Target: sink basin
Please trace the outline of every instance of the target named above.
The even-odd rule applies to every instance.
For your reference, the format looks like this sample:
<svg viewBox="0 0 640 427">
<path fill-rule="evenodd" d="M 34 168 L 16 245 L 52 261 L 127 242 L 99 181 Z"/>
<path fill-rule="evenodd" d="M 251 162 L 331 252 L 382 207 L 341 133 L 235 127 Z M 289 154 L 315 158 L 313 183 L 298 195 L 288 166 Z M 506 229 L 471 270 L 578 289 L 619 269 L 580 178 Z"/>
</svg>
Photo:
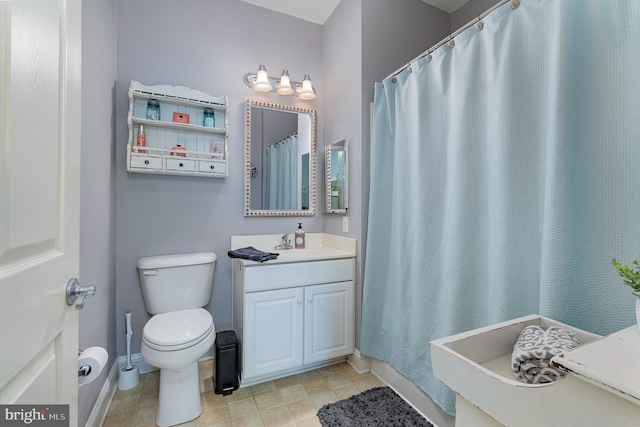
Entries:
<svg viewBox="0 0 640 427">
<path fill-rule="evenodd" d="M 299 258 L 312 257 L 321 255 L 327 251 L 319 249 L 304 248 L 306 249 L 298 249 L 278 250 L 274 250 L 274 252 L 279 253 L 279 258 L 284 259 L 292 259 Z"/>
</svg>

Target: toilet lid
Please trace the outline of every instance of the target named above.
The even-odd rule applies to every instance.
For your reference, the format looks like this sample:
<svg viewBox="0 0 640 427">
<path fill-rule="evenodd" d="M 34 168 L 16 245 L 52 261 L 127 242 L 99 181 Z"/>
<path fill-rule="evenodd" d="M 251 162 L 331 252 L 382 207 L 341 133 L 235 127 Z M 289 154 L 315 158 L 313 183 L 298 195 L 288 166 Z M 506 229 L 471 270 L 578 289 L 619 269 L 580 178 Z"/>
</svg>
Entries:
<svg viewBox="0 0 640 427">
<path fill-rule="evenodd" d="M 211 314 L 203 308 L 198 308 L 154 315 L 146 324 L 143 329 L 143 338 L 149 342 L 158 346 L 174 346 L 187 344 L 198 340 L 212 329 L 213 325 L 213 320 Z"/>
</svg>

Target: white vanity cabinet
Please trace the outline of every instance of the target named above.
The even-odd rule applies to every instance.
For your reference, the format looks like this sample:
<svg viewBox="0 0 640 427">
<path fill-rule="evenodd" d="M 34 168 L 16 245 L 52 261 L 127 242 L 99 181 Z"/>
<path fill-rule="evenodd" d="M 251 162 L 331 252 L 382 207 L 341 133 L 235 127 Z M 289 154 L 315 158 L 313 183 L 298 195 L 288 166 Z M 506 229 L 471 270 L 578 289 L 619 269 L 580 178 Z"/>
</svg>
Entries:
<svg viewBox="0 0 640 427">
<path fill-rule="evenodd" d="M 260 263 L 237 259 L 233 259 L 233 282 L 234 286 L 233 327 L 239 337 L 241 353 L 242 385 L 249 385 L 303 371 L 331 363 L 353 353 L 355 332 L 354 285 L 355 264 L 354 257 L 341 259 L 303 260 L 280 263 Z"/>
<path fill-rule="evenodd" d="M 143 173 L 173 175 L 185 175 L 222 178 L 228 176 L 228 154 L 227 137 L 228 131 L 227 108 L 228 102 L 226 97 L 214 97 L 203 92 L 185 87 L 165 85 L 147 86 L 132 80 L 129 90 L 128 134 L 127 155 L 127 171 L 134 173 Z M 148 118 L 147 108 L 150 101 L 157 101 L 160 110 L 158 118 Z M 144 131 L 146 140 L 145 146 L 138 145 L 138 137 L 141 127 Z"/>
</svg>

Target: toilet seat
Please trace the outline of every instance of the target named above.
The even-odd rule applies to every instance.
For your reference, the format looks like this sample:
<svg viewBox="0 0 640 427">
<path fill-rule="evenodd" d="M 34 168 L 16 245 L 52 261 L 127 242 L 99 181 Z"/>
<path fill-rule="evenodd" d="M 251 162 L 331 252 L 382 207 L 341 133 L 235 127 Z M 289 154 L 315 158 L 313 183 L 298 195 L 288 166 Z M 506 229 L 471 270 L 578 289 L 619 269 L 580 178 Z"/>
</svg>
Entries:
<svg viewBox="0 0 640 427">
<path fill-rule="evenodd" d="M 154 315 L 145 325 L 143 329 L 142 340 L 150 348 L 161 351 L 172 351 L 187 348 L 197 344 L 206 338 L 212 331 L 214 327 L 213 320 L 210 313 L 206 310 L 202 308 L 197 308 Z"/>
</svg>

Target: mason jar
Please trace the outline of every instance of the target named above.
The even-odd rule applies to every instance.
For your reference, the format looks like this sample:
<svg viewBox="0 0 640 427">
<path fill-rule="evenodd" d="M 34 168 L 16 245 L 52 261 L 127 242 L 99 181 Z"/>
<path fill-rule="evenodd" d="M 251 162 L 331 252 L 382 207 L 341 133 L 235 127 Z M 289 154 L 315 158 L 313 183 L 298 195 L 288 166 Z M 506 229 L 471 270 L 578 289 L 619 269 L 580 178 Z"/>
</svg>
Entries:
<svg viewBox="0 0 640 427">
<path fill-rule="evenodd" d="M 203 126 L 208 127 L 215 127 L 215 121 L 214 110 L 211 108 L 205 108 L 204 111 L 203 122 Z"/>
<path fill-rule="evenodd" d="M 158 101 L 153 99 L 152 99 L 148 101 L 147 105 L 146 114 L 146 118 L 150 120 L 160 120 L 160 106 Z"/>
</svg>

